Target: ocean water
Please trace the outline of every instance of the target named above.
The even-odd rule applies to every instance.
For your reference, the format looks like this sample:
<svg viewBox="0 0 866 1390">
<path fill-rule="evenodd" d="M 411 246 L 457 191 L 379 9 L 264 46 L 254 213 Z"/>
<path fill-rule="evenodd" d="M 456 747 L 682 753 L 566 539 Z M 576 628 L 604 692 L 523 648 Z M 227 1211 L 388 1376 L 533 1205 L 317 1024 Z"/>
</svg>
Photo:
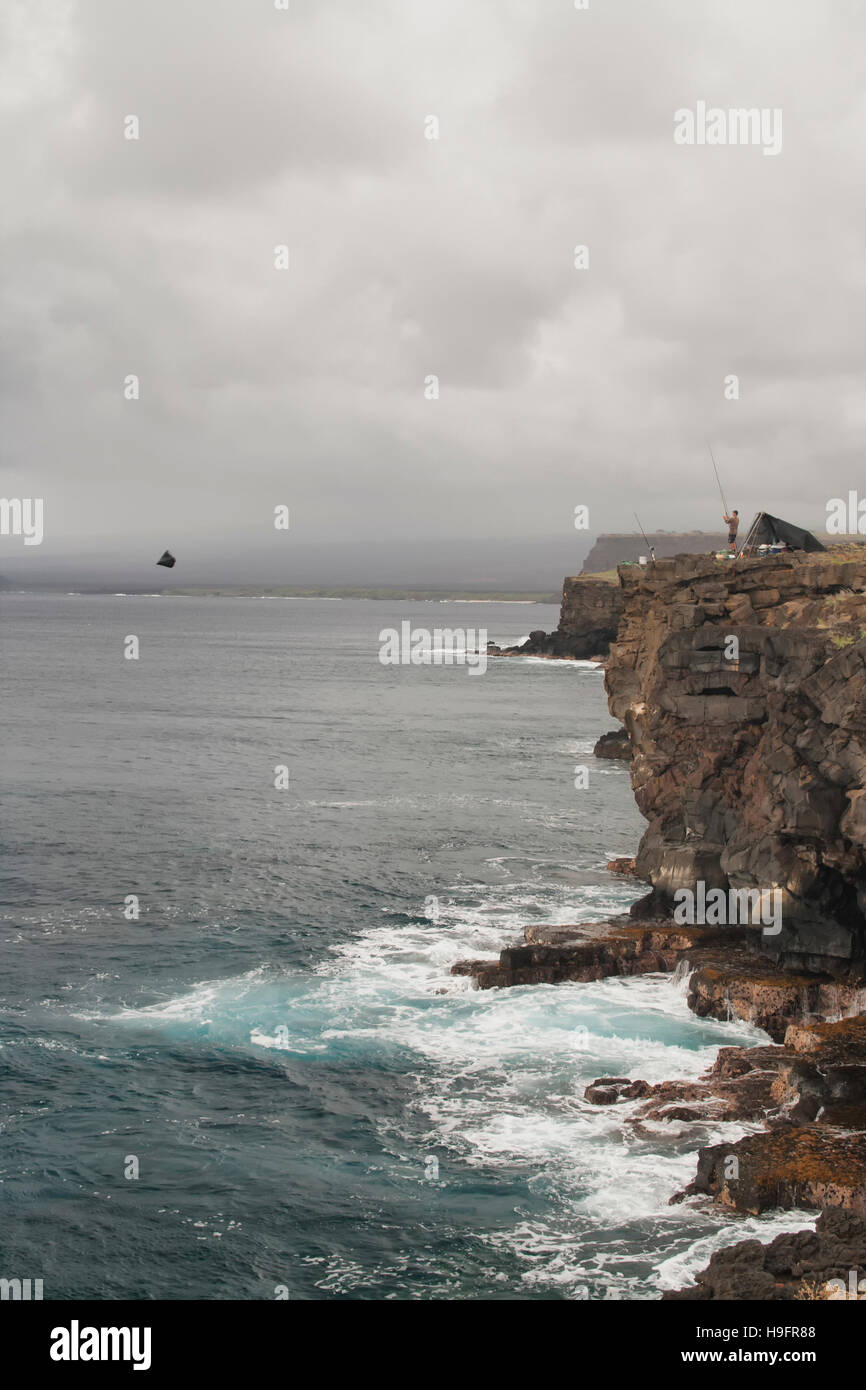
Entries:
<svg viewBox="0 0 866 1390">
<path fill-rule="evenodd" d="M 458 958 L 494 954 L 528 923 L 592 921 L 628 908 L 636 886 L 605 871 L 608 857 L 633 852 L 642 829 L 624 766 L 591 759 L 593 741 L 610 726 L 600 670 L 587 664 L 500 658 L 478 677 L 459 667 L 382 667 L 378 632 L 407 618 L 420 626 L 484 626 L 498 643 L 556 624 L 555 608 L 517 605 L 9 594 L 0 599 L 5 721 L 0 1069 L 0 1276 L 43 1278 L 45 1299 L 649 1299 L 686 1281 L 720 1244 L 810 1224 L 804 1213 L 748 1221 L 668 1198 L 693 1176 L 697 1144 L 745 1134 L 747 1126 L 632 1125 L 634 1107 L 596 1108 L 582 1100 L 584 1085 L 603 1073 L 658 1080 L 699 1075 L 721 1044 L 765 1042 L 754 1028 L 695 1019 L 669 976 L 482 992 L 447 971 Z M 575 765 L 590 766 L 590 786 L 575 790 Z M 139 637 L 140 659 L 123 659 L 127 636 Z M 275 787 L 276 767 L 288 768 L 288 787 Z M 135 894 L 138 920 L 123 911 Z"/>
</svg>

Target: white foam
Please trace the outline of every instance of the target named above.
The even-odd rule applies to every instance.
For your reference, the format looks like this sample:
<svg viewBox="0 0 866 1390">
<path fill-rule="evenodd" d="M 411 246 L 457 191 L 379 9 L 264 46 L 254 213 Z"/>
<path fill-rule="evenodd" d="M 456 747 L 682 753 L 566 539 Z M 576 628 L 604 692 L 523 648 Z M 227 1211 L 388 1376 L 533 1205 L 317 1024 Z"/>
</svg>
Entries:
<svg viewBox="0 0 866 1390">
<path fill-rule="evenodd" d="M 603 663 L 569 658 L 557 658 L 531 655 L 516 658 L 526 664 L 534 664 L 551 667 L 564 667 L 582 670 L 582 669 L 604 671 Z M 514 657 L 504 658 L 513 661 Z"/>
<path fill-rule="evenodd" d="M 493 1247 L 505 1247 L 518 1262 L 527 1288 L 558 1288 L 569 1297 L 600 1296 L 646 1297 L 684 1283 L 718 1246 L 743 1237 L 746 1228 L 706 1205 L 668 1203 L 694 1176 L 696 1149 L 702 1144 L 740 1137 L 757 1127 L 715 1122 L 634 1124 L 640 1101 L 602 1108 L 584 1100 L 585 1086 L 600 1075 L 626 1075 L 652 1082 L 698 1076 L 712 1063 L 720 1037 L 733 1045 L 766 1041 L 765 1035 L 744 1022 L 724 1025 L 694 1017 L 672 976 L 658 975 L 477 991 L 471 979 L 448 974 L 455 959 L 495 955 L 510 937 L 518 941 L 529 910 L 542 910 L 551 924 L 567 925 L 622 904 L 623 887 L 552 885 L 549 878 L 536 892 L 510 882 L 455 885 L 438 891 L 439 921 L 390 918 L 336 947 L 315 973 L 289 973 L 264 964 L 231 980 L 201 982 L 176 997 L 113 1015 L 116 1019 L 162 1030 L 207 1027 L 212 1038 L 248 1045 L 270 1054 L 310 1058 L 405 1056 L 403 1071 L 418 1078 L 418 1099 L 410 1114 L 379 1121 L 380 1143 L 394 1157 L 437 1149 L 446 1188 L 450 1170 L 493 1170 L 529 1188 L 544 1216 L 476 1235 Z M 504 855 L 488 865 L 506 872 L 523 861 Z M 754 1234 L 775 1235 L 779 1224 L 755 1220 Z M 780 1228 L 796 1229 L 802 1218 L 786 1213 Z"/>
<path fill-rule="evenodd" d="M 662 1261 L 657 1268 L 657 1285 L 660 1290 L 676 1289 L 693 1285 L 696 1274 L 708 1264 L 711 1257 L 716 1251 L 743 1240 L 758 1239 L 767 1244 L 780 1234 L 814 1228 L 818 1213 L 814 1211 L 793 1210 L 789 1211 L 775 1210 L 762 1217 L 732 1218 L 710 1234 L 697 1239 L 685 1249 Z"/>
</svg>

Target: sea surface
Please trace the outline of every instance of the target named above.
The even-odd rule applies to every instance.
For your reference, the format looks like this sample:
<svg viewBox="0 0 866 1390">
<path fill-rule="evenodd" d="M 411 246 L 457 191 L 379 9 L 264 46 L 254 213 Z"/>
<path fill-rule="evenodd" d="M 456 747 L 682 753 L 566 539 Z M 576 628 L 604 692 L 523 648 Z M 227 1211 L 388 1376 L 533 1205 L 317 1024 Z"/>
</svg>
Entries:
<svg viewBox="0 0 866 1390">
<path fill-rule="evenodd" d="M 663 976 L 479 992 L 448 968 L 463 957 L 493 956 L 527 924 L 593 921 L 628 908 L 638 890 L 605 870 L 610 856 L 633 853 L 642 828 L 624 765 L 592 760 L 594 740 L 612 726 L 597 666 L 529 659 L 493 659 L 482 676 L 459 667 L 381 665 L 379 631 L 408 619 L 420 627 L 482 627 L 500 644 L 557 624 L 557 609 L 540 605 L 13 594 L 0 598 L 4 700 L 2 916 L 0 920 L 0 1277 L 43 1278 L 45 1299 L 650 1299 L 687 1281 L 719 1245 L 811 1224 L 801 1212 L 751 1221 L 668 1199 L 693 1176 L 697 1144 L 747 1133 L 747 1126 L 631 1125 L 634 1107 L 596 1108 L 583 1101 L 583 1087 L 600 1074 L 662 1079 L 699 1075 L 720 1045 L 767 1040 L 750 1026 L 699 1020 L 688 1012 L 680 983 Z M 138 660 L 123 657 L 129 636 L 139 638 Z M 590 767 L 588 787 L 574 787 L 579 765 Z"/>
</svg>

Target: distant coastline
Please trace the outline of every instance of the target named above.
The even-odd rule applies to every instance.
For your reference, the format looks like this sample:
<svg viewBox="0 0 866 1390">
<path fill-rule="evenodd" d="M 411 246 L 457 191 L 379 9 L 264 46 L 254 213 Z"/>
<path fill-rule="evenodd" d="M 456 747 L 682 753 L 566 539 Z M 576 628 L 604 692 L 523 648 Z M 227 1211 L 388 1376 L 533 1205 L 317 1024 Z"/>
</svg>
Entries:
<svg viewBox="0 0 866 1390">
<path fill-rule="evenodd" d="M 397 600 L 440 603 L 482 604 L 559 605 L 561 594 L 540 592 L 477 592 L 462 590 L 415 589 L 403 587 L 310 589 L 284 587 L 238 586 L 165 588 L 160 590 L 128 588 L 121 591 L 109 586 L 83 586 L 74 590 L 65 586 L 35 585 L 29 588 L 4 585 L 0 590 L 3 596 L 106 597 L 280 598 L 284 599 L 337 601 L 347 599 L 378 601 Z"/>
<path fill-rule="evenodd" d="M 262 597 L 342 599 L 397 600 L 456 602 L 486 602 L 537 603 L 559 605 L 560 593 L 522 592 L 505 591 L 499 592 L 476 592 L 460 589 L 429 589 L 394 587 L 362 588 L 342 587 L 322 588 L 241 586 L 218 587 L 177 587 L 163 589 L 160 593 L 169 596 L 206 597 Z"/>
</svg>

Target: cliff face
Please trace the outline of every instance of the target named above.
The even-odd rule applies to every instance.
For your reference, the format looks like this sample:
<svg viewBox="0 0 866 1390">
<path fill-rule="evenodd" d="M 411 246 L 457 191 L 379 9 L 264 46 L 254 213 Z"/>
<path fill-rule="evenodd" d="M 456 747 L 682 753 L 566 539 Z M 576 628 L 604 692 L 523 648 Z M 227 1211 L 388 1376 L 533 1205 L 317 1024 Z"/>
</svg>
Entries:
<svg viewBox="0 0 866 1390">
<path fill-rule="evenodd" d="M 624 602 L 623 590 L 618 583 L 578 576 L 564 579 L 559 625 L 553 634 L 535 630 L 521 647 L 503 649 L 493 648 L 491 655 L 535 655 L 560 658 L 583 659 L 607 655 L 610 645 L 615 639 Z"/>
<path fill-rule="evenodd" d="M 645 1136 L 647 1123 L 705 1126 L 730 1121 L 748 1124 L 746 1137 L 701 1148 L 694 1181 L 671 1200 L 700 1197 L 724 1208 L 754 1215 L 779 1207 L 822 1211 L 815 1230 L 782 1235 L 767 1247 L 752 1239 L 716 1253 L 693 1287 L 664 1296 L 681 1300 L 824 1298 L 833 1281 L 845 1290 L 850 1271 L 866 1265 L 866 599 L 866 549 L 851 545 L 819 556 L 787 555 L 741 561 L 686 556 L 647 568 L 623 566 L 607 620 L 619 626 L 605 672 L 610 708 L 631 738 L 633 788 L 648 825 L 635 863 L 611 861 L 652 883 L 652 892 L 626 916 L 603 923 L 532 925 L 494 960 L 458 961 L 451 973 L 471 976 L 482 990 L 674 971 L 688 982 L 688 1006 L 701 1017 L 741 1018 L 770 1033 L 771 1045 L 723 1049 L 704 1077 L 652 1084 L 640 1078 L 600 1076 L 584 1091 L 587 1103 L 623 1108 L 623 1131 Z M 782 911 L 770 919 L 670 921 L 679 887 L 701 896 L 701 887 L 774 894 Z M 589 593 L 610 604 L 595 582 L 566 580 L 559 633 L 579 639 L 595 629 Z"/>
<path fill-rule="evenodd" d="M 626 567 L 619 571 L 626 603 L 606 674 L 610 710 L 626 727 L 633 745 L 632 780 L 639 808 L 649 821 L 637 858 L 637 870 L 654 888 L 638 911 L 669 914 L 677 888 L 778 890 L 782 929 L 776 935 L 750 925 L 747 935 L 759 950 L 793 966 L 838 971 L 866 954 L 866 553 L 853 546 L 819 556 L 787 555 L 729 562 L 700 557 L 662 561 L 648 570 Z"/>
<path fill-rule="evenodd" d="M 564 579 L 560 618 L 557 632 L 573 646 L 585 649 L 585 657 L 599 653 L 606 654 L 612 642 L 616 639 L 619 622 L 624 606 L 624 595 L 620 584 L 578 576 Z"/>
<path fill-rule="evenodd" d="M 640 556 L 648 553 L 647 544 L 642 535 L 633 533 L 607 533 L 598 536 L 584 563 L 583 573 L 590 574 L 611 570 L 626 561 L 637 562 Z M 727 533 L 709 533 L 696 531 L 683 533 L 656 532 L 647 534 L 648 543 L 654 548 L 657 560 L 678 555 L 704 555 L 727 547 Z"/>
</svg>

